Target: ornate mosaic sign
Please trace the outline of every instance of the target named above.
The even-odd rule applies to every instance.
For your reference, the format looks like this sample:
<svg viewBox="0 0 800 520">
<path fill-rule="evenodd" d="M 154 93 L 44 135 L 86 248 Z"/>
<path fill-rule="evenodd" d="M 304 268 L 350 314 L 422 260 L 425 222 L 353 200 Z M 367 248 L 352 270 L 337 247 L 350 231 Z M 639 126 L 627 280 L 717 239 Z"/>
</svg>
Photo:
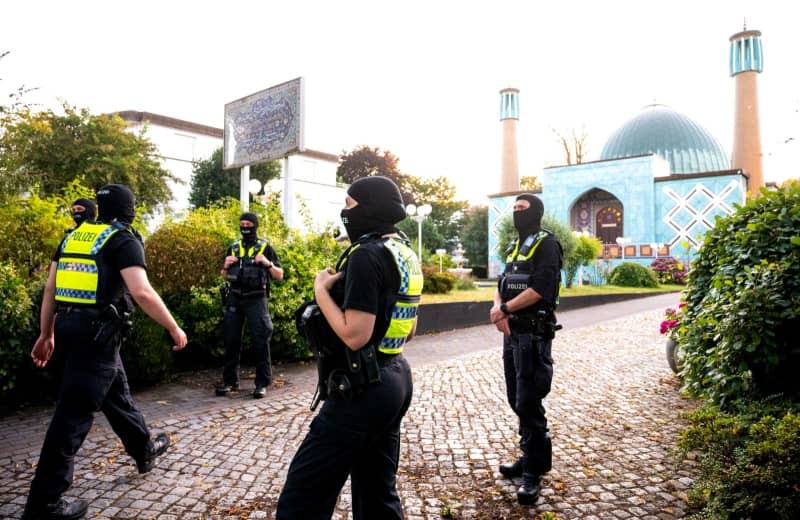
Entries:
<svg viewBox="0 0 800 520">
<path fill-rule="evenodd" d="M 224 168 L 232 168 L 255 164 L 283 157 L 290 153 L 303 150 L 303 78 L 297 78 L 250 95 L 225 105 L 224 126 Z"/>
</svg>

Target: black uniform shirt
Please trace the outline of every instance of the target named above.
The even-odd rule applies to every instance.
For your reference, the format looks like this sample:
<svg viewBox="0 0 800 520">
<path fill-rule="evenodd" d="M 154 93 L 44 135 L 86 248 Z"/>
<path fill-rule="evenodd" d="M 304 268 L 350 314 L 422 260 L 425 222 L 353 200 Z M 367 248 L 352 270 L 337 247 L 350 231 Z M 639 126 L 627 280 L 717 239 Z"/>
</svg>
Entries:
<svg viewBox="0 0 800 520">
<path fill-rule="evenodd" d="M 399 291 L 400 279 L 397 267 L 383 243 L 379 241 L 370 241 L 363 244 L 352 252 L 348 259 L 345 270 L 345 283 L 342 310 L 353 309 L 376 315 L 376 322 L 369 342 L 376 345 L 385 335 L 391 320 L 390 314 L 393 302 L 389 299 Z"/>
</svg>

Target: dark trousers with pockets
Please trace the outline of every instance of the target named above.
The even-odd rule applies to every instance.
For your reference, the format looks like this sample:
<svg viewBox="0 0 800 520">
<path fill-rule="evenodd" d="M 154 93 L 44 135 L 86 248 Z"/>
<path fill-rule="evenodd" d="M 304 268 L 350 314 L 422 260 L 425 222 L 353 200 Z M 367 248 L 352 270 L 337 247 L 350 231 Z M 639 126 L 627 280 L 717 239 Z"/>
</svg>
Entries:
<svg viewBox="0 0 800 520">
<path fill-rule="evenodd" d="M 545 410 L 542 401 L 550 391 L 553 372 L 553 363 L 551 355 L 551 341 L 530 333 L 517 333 L 512 330 L 512 334 L 504 337 L 503 360 L 508 402 L 519 418 L 520 446 L 525 457 L 524 472 L 541 475 L 549 471 L 552 466 L 552 448 Z"/>
<path fill-rule="evenodd" d="M 39 460 L 31 486 L 29 503 L 53 503 L 72 485 L 75 456 L 91 428 L 95 412 L 102 411 L 107 418 L 113 430 L 121 440 L 126 452 L 136 460 L 142 460 L 152 446 L 150 435 L 143 416 L 133 403 L 125 371 L 119 355 L 119 345 L 103 345 L 93 341 L 92 319 L 79 313 L 58 314 L 55 325 L 55 349 L 62 349 L 65 357 L 63 377 L 58 401 L 43 444 Z"/>
<path fill-rule="evenodd" d="M 271 360 L 269 344 L 273 330 L 273 325 L 268 312 L 268 303 L 266 297 L 241 298 L 231 295 L 228 299 L 224 319 L 224 332 L 225 352 L 224 357 L 223 380 L 226 385 L 236 386 L 239 382 L 239 367 L 241 358 L 243 325 L 247 322 L 251 343 L 256 359 L 256 366 L 255 387 L 265 387 L 270 385 L 272 381 Z"/>
<path fill-rule="evenodd" d="M 395 356 L 380 368 L 381 382 L 369 386 L 361 393 L 351 399 L 331 398 L 325 401 L 293 459 L 277 507 L 277 520 L 302 519 L 306 520 L 331 519 L 338 496 L 349 475 L 351 479 L 353 520 L 382 520 L 403 519 L 403 513 L 396 486 L 400 444 L 400 424 L 411 403 L 413 387 L 410 367 L 402 356 Z"/>
</svg>

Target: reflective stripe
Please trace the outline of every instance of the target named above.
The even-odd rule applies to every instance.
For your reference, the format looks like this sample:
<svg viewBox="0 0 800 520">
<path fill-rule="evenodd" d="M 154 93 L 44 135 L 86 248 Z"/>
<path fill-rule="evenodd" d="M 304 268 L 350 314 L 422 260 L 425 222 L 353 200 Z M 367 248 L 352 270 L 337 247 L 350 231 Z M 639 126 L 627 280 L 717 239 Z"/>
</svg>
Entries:
<svg viewBox="0 0 800 520">
<path fill-rule="evenodd" d="M 535 252 L 542 241 L 549 234 L 547 231 L 541 230 L 534 238 L 535 242 L 528 253 L 523 257 L 522 256 L 521 260 L 526 261 L 530 260 Z M 511 254 L 508 255 L 506 259 L 506 264 L 511 263 L 515 261 L 519 261 L 521 259 L 517 257 L 518 253 L 520 244 L 518 238 L 515 242 L 515 247 Z"/>
<path fill-rule="evenodd" d="M 398 354 L 402 352 L 405 341 L 412 331 L 418 315 L 418 309 L 424 281 L 420 264 L 413 250 L 404 243 L 392 238 L 387 239 L 381 239 L 395 261 L 400 277 L 400 286 L 398 292 L 395 296 L 395 303 L 391 311 L 391 320 L 387 332 L 378 345 L 378 350 L 385 354 Z M 361 244 L 357 242 L 349 247 L 342 255 L 337 263 L 336 270 L 340 271 L 344 268 L 349 257 Z"/>
<path fill-rule="evenodd" d="M 266 240 L 258 240 L 255 245 L 249 248 L 245 251 L 242 241 L 237 241 L 235 246 L 238 246 L 238 258 L 249 257 L 255 258 L 255 257 L 264 252 L 268 243 Z M 258 250 L 255 254 L 253 254 L 256 246 L 260 246 Z"/>
<path fill-rule="evenodd" d="M 402 242 L 392 239 L 384 241 L 384 245 L 391 252 L 397 266 L 400 277 L 400 285 L 394 306 L 391 313 L 391 320 L 387 331 L 378 348 L 380 352 L 387 354 L 399 354 L 402 350 L 406 339 L 413 331 L 418 313 L 419 299 L 421 294 L 424 281 L 419 261 L 412 249 Z"/>
<path fill-rule="evenodd" d="M 84 222 L 68 235 L 62 246 L 61 253 L 57 266 L 55 299 L 57 302 L 90 305 L 97 305 L 97 294 L 100 275 L 100 270 L 97 260 L 100 253 L 110 237 L 119 231 L 120 227 L 113 224 L 90 223 Z"/>
</svg>

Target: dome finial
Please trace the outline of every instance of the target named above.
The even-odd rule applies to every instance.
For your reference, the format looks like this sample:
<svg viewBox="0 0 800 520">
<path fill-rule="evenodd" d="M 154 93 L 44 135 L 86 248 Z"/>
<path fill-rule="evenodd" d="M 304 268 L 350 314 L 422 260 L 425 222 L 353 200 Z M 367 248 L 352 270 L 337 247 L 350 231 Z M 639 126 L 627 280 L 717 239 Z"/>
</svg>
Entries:
<svg viewBox="0 0 800 520">
<path fill-rule="evenodd" d="M 744 31 L 748 30 L 746 28 L 746 17 L 744 17 L 743 20 L 743 31 Z"/>
</svg>

